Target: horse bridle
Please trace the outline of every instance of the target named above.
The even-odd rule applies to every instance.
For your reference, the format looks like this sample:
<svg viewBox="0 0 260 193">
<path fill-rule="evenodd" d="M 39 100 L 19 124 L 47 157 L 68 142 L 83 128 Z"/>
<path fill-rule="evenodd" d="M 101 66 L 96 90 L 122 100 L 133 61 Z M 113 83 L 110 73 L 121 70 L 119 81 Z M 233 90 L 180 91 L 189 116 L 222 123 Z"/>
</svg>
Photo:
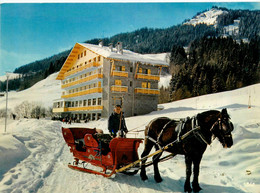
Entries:
<svg viewBox="0 0 260 193">
<path fill-rule="evenodd" d="M 223 140 L 223 142 L 225 142 L 225 138 L 228 137 L 232 137 L 232 134 L 231 133 L 233 130 L 229 121 L 228 122 L 228 128 L 225 132 L 223 129 L 223 127 L 222 122 L 223 122 L 221 118 L 218 118 L 218 119 L 212 126 L 210 130 L 213 134 L 214 135 L 213 131 L 215 130 L 217 124 L 219 127 L 218 127 L 220 132 L 221 130 L 222 132 L 223 130 L 224 136 L 221 131 L 220 133 L 220 134 Z M 229 118 L 225 118 L 223 119 L 227 119 Z M 231 134 L 226 134 L 229 133 Z"/>
</svg>

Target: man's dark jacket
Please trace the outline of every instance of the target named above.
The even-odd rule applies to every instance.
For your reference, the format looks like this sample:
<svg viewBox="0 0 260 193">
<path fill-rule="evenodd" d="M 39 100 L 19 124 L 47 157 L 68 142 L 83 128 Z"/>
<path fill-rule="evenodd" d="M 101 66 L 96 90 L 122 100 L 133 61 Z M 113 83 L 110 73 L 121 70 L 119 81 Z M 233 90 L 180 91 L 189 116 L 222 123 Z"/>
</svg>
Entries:
<svg viewBox="0 0 260 193">
<path fill-rule="evenodd" d="M 119 114 L 118 114 L 115 112 L 113 112 L 110 116 L 108 122 L 108 129 L 111 135 L 113 135 L 115 137 L 118 131 L 119 131 L 120 121 L 121 113 Z M 125 119 L 123 113 L 122 113 L 121 126 L 121 130 L 123 130 L 126 134 L 128 131 L 125 123 Z"/>
</svg>

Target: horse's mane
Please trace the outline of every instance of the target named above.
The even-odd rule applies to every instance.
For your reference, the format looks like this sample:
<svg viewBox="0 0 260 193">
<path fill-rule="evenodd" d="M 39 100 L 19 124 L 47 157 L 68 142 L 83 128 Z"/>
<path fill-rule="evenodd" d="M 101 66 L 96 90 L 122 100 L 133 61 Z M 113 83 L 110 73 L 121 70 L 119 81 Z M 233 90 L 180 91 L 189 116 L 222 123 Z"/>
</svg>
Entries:
<svg viewBox="0 0 260 193">
<path fill-rule="evenodd" d="M 214 114 L 218 114 L 223 116 L 229 119 L 230 117 L 230 115 L 228 114 L 226 109 L 221 110 L 223 111 L 213 110 L 211 110 L 200 113 L 197 115 L 197 118 L 200 119 L 200 120 L 205 118 L 210 115 Z"/>
</svg>

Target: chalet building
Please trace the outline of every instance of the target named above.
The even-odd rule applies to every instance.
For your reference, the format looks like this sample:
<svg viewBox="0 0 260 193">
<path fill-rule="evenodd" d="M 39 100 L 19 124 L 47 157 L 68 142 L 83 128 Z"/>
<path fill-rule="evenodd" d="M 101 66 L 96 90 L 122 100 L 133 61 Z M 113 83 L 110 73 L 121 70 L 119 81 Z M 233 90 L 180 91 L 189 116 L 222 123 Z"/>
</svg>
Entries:
<svg viewBox="0 0 260 193">
<path fill-rule="evenodd" d="M 112 45 L 105 47 L 101 41 L 99 45 L 95 45 L 83 43 L 76 43 L 62 67 L 56 79 L 61 81 L 62 95 L 60 99 L 54 101 L 53 112 L 65 117 L 73 117 L 81 120 L 84 119 L 96 120 L 102 117 L 108 117 L 113 111 L 114 105 L 121 104 L 126 117 L 131 116 L 145 114 L 157 110 L 158 97 L 159 93 L 158 84 L 162 67 L 168 67 L 167 63 L 161 60 L 156 59 L 148 55 L 143 55 L 122 49 L 122 43 L 118 42 L 115 49 Z"/>
</svg>

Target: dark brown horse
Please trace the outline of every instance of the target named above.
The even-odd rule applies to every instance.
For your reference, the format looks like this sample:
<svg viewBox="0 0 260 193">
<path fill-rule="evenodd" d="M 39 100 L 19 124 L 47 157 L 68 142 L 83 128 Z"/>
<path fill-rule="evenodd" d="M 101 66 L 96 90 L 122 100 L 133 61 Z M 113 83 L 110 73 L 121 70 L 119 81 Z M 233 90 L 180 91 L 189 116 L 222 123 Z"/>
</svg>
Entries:
<svg viewBox="0 0 260 193">
<path fill-rule="evenodd" d="M 186 179 L 184 187 L 184 192 L 191 192 L 193 187 L 193 192 L 198 192 L 201 190 L 198 179 L 199 173 L 199 166 L 204 152 L 209 144 L 211 144 L 212 138 L 218 138 L 223 147 L 228 148 L 233 145 L 233 141 L 231 132 L 233 131 L 233 125 L 228 114 L 226 108 L 221 111 L 222 112 L 214 110 L 203 112 L 192 118 L 189 118 L 184 121 L 177 121 L 164 117 L 157 118 L 153 120 L 146 126 L 145 133 L 145 147 L 141 156 L 142 158 L 148 155 L 153 147 L 154 147 L 158 150 L 175 141 L 171 147 L 166 150 L 167 152 L 185 155 L 186 173 Z M 156 182 L 161 182 L 162 180 L 159 172 L 158 165 L 162 151 L 161 153 L 153 156 L 154 178 Z M 148 179 L 145 169 L 145 164 L 146 160 L 143 160 L 142 163 L 140 175 L 143 181 Z M 191 189 L 190 180 L 192 169 L 192 163 L 193 165 L 193 174 L 194 176 Z M 191 133 L 185 138 L 181 137 L 187 132 Z"/>
</svg>

